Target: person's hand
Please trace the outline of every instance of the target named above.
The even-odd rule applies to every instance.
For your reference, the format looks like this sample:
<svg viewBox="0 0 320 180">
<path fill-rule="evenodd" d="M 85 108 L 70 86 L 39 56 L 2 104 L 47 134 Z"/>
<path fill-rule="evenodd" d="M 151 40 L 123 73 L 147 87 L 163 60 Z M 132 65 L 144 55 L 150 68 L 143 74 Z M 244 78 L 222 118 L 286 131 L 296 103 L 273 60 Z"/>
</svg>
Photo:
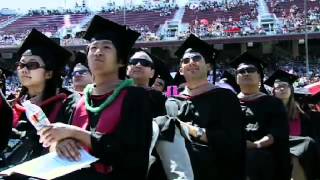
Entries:
<svg viewBox="0 0 320 180">
<path fill-rule="evenodd" d="M 193 126 L 191 122 L 184 122 L 180 120 L 177 121 L 179 121 L 181 126 L 183 126 L 187 128 L 190 135 L 194 137 L 196 137 L 197 132 L 198 128 L 199 127 Z"/>
<path fill-rule="evenodd" d="M 73 133 L 76 128 L 75 126 L 65 124 L 61 123 L 55 123 L 53 124 L 48 125 L 50 126 L 45 127 L 38 132 L 39 136 L 40 134 L 40 139 L 39 141 L 41 144 L 42 142 L 44 147 L 48 147 L 53 143 L 60 141 L 67 138 L 72 138 Z"/>
<path fill-rule="evenodd" d="M 246 141 L 247 147 L 247 149 L 256 149 L 257 147 L 258 146 L 254 143 L 248 140 Z"/>
<path fill-rule="evenodd" d="M 67 160 L 75 161 L 79 161 L 81 157 L 80 154 L 81 145 L 75 140 L 73 139 L 65 139 L 59 142 L 58 142 L 55 148 L 56 151 L 59 156 L 59 157 L 69 159 Z"/>
</svg>

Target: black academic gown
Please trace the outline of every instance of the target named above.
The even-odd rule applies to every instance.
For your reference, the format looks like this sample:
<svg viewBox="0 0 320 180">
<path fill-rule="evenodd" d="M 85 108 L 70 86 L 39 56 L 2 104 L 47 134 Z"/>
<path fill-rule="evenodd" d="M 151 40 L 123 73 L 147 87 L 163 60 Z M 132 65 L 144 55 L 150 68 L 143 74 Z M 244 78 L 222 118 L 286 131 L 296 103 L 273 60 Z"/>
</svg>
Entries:
<svg viewBox="0 0 320 180">
<path fill-rule="evenodd" d="M 11 133 L 12 125 L 12 119 L 13 113 L 11 108 L 5 98 L 1 91 L 0 92 L 0 112 L 1 118 L 0 130 L 1 134 L 0 139 L 0 154 L 7 145 L 10 133 Z"/>
<path fill-rule="evenodd" d="M 259 140 L 266 135 L 271 134 L 274 138 L 274 144 L 269 147 L 260 149 L 247 150 L 247 163 L 249 163 L 247 166 L 247 174 L 256 179 L 264 179 L 268 176 L 273 172 L 274 176 L 268 178 L 275 180 L 290 180 L 290 167 L 289 144 L 288 140 L 289 138 L 289 132 L 288 127 L 287 114 L 284 106 L 280 99 L 270 96 L 266 95 L 251 101 L 241 101 L 242 110 L 244 114 L 245 118 L 244 120 L 245 124 L 246 135 L 246 139 L 252 142 Z M 259 177 L 258 171 L 262 171 L 259 173 L 264 173 L 263 177 Z M 265 168 L 268 163 L 269 169 Z"/>
<path fill-rule="evenodd" d="M 39 136 L 34 126 L 30 122 L 27 118 L 22 105 L 18 102 L 15 103 L 18 103 L 13 106 L 13 110 L 15 114 L 14 118 L 10 120 L 18 123 L 14 126 L 15 130 L 11 135 L 10 139 L 20 139 L 22 145 L 18 148 L 16 150 L 12 151 L 10 156 L 6 160 L 6 166 L 11 166 L 19 164 L 32 159 L 40 156 L 48 152 L 48 149 L 42 147 L 42 144 L 39 143 Z M 68 95 L 64 93 L 60 93 L 57 95 L 49 98 L 43 101 L 43 104 L 40 106 L 48 118 L 52 123 L 57 122 L 67 123 L 72 111 L 66 108 L 72 108 L 65 105 L 68 99 Z M 16 132 L 25 132 L 27 133 L 23 136 L 18 135 Z"/>
<path fill-rule="evenodd" d="M 153 118 L 160 116 L 167 114 L 166 113 L 165 105 L 166 99 L 165 95 L 164 95 L 160 92 L 149 88 L 148 90 L 147 88 L 149 103 L 150 101 L 150 106 Z"/>
<path fill-rule="evenodd" d="M 229 90 L 220 88 L 217 88 L 185 100 L 186 103 L 183 108 L 179 117 L 182 121 L 189 122 L 202 128 L 206 128 L 206 134 L 209 142 L 206 144 L 194 139 L 195 140 L 191 143 L 187 140 L 187 149 L 189 153 L 194 173 L 195 180 L 223 179 L 224 180 L 240 180 L 244 179 L 245 155 L 245 142 L 241 110 L 239 102 L 234 93 Z"/>
<path fill-rule="evenodd" d="M 149 151 L 152 135 L 152 119 L 150 107 L 150 103 L 148 97 L 148 93 L 144 88 L 134 87 L 130 87 L 123 89 L 128 92 L 123 101 L 122 108 L 122 116 L 114 133 L 101 135 L 93 132 L 91 138 L 92 149 L 90 153 L 95 157 L 99 158 L 99 162 L 107 165 L 112 166 L 112 172 L 106 175 L 95 171 L 93 167 L 74 172 L 56 179 L 63 180 L 61 179 L 72 180 L 87 179 L 91 178 L 96 179 L 112 180 L 137 179 L 142 180 L 147 178 L 147 174 L 149 159 Z M 88 116 L 92 117 L 91 112 Z M 107 119 L 99 119 L 103 120 L 107 121 Z M 92 118 L 90 118 L 91 123 Z"/>
</svg>

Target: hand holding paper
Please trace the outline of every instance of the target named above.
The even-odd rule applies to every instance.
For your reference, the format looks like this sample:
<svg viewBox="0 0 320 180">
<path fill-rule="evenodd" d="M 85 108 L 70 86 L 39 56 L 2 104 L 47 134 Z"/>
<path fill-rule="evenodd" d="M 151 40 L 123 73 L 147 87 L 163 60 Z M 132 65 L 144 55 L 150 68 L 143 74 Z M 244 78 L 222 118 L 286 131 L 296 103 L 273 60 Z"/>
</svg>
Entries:
<svg viewBox="0 0 320 180">
<path fill-rule="evenodd" d="M 81 157 L 79 161 L 70 161 L 66 159 L 63 159 L 58 156 L 56 152 L 52 152 L 47 154 L 40 157 L 16 166 L 1 172 L 0 171 L 0 175 L 10 175 L 14 173 L 17 173 L 22 174 L 28 176 L 35 177 L 43 179 L 53 179 L 83 168 L 87 167 L 92 163 L 98 160 L 98 159 L 92 156 L 84 150 L 82 149 L 80 152 Z"/>
</svg>

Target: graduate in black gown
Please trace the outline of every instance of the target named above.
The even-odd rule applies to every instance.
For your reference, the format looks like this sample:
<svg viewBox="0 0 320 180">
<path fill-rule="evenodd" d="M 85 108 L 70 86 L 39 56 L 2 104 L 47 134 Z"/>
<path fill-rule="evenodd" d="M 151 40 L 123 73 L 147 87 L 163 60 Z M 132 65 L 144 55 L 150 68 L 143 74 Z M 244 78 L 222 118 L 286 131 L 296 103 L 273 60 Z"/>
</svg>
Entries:
<svg viewBox="0 0 320 180">
<path fill-rule="evenodd" d="M 261 60 L 246 53 L 236 58 L 231 64 L 237 71 L 237 83 L 239 84 L 241 91 L 238 95 L 244 115 L 244 119 L 246 135 L 247 156 L 246 173 L 250 180 L 286 180 L 290 179 L 289 139 L 288 123 L 286 110 L 282 102 L 277 98 L 265 94 L 260 91 L 260 86 L 262 86 L 261 77 L 263 74 L 263 68 Z"/>
<path fill-rule="evenodd" d="M 97 162 L 92 164 L 90 168 L 83 169 L 72 173 L 57 179 L 81 179 L 85 178 L 102 179 L 115 179 L 119 180 L 126 179 L 146 179 L 147 175 L 149 160 L 149 151 L 151 142 L 152 130 L 152 118 L 149 108 L 148 95 L 146 89 L 139 87 L 134 87 L 133 80 L 121 80 L 119 76 L 123 77 L 122 70 L 125 70 L 128 60 L 128 54 L 140 34 L 126 27 L 113 22 L 96 15 L 91 22 L 84 38 L 92 42 L 88 46 L 88 55 L 87 53 L 89 68 L 93 75 L 93 84 L 88 85 L 85 89 L 83 95 L 76 108 L 72 122 L 72 125 L 54 124 L 41 132 L 41 138 L 43 143 L 53 145 L 54 141 L 59 143 L 55 147 L 58 154 L 67 158 L 75 160 L 79 160 L 79 149 L 78 145 L 84 147 L 93 155 L 101 159 Z"/>
<path fill-rule="evenodd" d="M 64 68 L 72 54 L 68 51 L 40 32 L 35 29 L 33 29 L 18 50 L 19 61 L 16 63 L 17 67 L 17 72 L 22 89 L 19 95 L 13 102 L 13 109 L 14 115 L 12 119 L 14 130 L 21 132 L 26 132 L 26 136 L 23 139 L 26 149 L 22 149 L 20 153 L 15 153 L 7 159 L 8 165 L 13 165 L 39 156 L 45 152 L 47 152 L 39 142 L 39 138 L 35 128 L 27 119 L 24 108 L 21 103 L 26 100 L 29 100 L 33 103 L 41 107 L 48 118 L 50 122 L 68 122 L 67 118 L 69 115 L 64 102 L 68 99 L 69 92 L 62 90 L 62 81 L 61 77 L 63 73 Z M 13 138 L 17 138 L 14 133 Z"/>
<path fill-rule="evenodd" d="M 166 79 L 169 84 L 171 77 L 168 70 L 162 61 L 148 53 L 138 48 L 129 59 L 127 70 L 127 76 L 133 79 L 136 86 L 145 88 L 148 92 L 149 96 L 148 97 L 151 105 L 151 109 L 152 117 L 155 118 L 159 116 L 162 116 L 166 114 L 165 105 L 166 98 L 163 93 L 152 88 L 150 86 L 158 75 L 160 75 Z M 155 150 L 152 149 L 155 147 L 156 143 L 159 144 L 158 141 L 159 133 L 160 135 L 158 124 L 153 120 L 153 139 L 151 149 L 152 153 L 154 157 L 150 165 L 150 169 L 148 179 L 166 179 L 165 173 L 162 167 L 162 164 L 159 156 Z"/>
<path fill-rule="evenodd" d="M 278 98 L 282 100 L 287 110 L 288 115 L 289 133 L 290 136 L 289 141 L 292 164 L 293 164 L 292 177 L 295 179 L 300 179 L 296 176 L 300 175 L 306 179 L 311 180 L 316 179 L 319 175 L 318 171 L 320 168 L 319 163 L 317 146 L 314 139 L 315 135 L 315 123 L 311 120 L 310 115 L 301 108 L 299 104 L 295 101 L 294 94 L 294 89 L 292 85 L 298 78 L 297 76 L 293 75 L 281 70 L 278 70 L 270 76 L 265 82 L 266 85 L 273 87 L 273 95 Z"/>
<path fill-rule="evenodd" d="M 245 155 L 245 144 L 244 133 L 241 110 L 239 102 L 236 96 L 232 91 L 225 89 L 216 87 L 207 81 L 207 76 L 214 62 L 217 52 L 212 46 L 201 40 L 192 34 L 187 39 L 176 52 L 177 57 L 180 58 L 180 74 L 184 76 L 186 83 L 185 89 L 178 98 L 183 104 L 179 111 L 179 117 L 181 121 L 181 125 L 188 128 L 192 141 L 187 141 L 187 147 L 191 161 L 195 180 L 221 179 L 226 180 L 239 180 L 244 179 Z"/>
<path fill-rule="evenodd" d="M 152 110 L 152 117 L 160 116 L 165 114 L 165 103 L 166 97 L 162 94 L 164 93 L 154 90 L 151 86 L 154 81 L 155 77 L 156 77 L 160 74 L 163 76 L 169 74 L 169 78 L 171 78 L 169 73 L 170 72 L 166 73 L 167 68 L 159 65 L 160 64 L 162 65 L 163 63 L 150 54 L 142 50 L 137 50 L 129 59 L 127 70 L 127 76 L 133 79 L 135 86 L 144 88 L 148 91 Z M 170 79 L 167 80 L 170 81 Z"/>
</svg>

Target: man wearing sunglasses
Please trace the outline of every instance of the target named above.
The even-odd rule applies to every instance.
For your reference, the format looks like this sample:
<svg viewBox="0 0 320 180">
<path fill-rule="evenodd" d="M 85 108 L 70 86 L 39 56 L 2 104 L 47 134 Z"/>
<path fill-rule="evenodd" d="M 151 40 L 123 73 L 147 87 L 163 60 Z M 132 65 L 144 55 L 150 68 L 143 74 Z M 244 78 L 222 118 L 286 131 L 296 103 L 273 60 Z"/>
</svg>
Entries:
<svg viewBox="0 0 320 180">
<path fill-rule="evenodd" d="M 263 76 L 263 69 L 266 64 L 261 59 L 257 58 L 246 52 L 235 58 L 231 64 L 236 70 L 236 79 L 237 83 L 240 87 L 241 91 L 238 95 L 244 116 L 243 121 L 245 125 L 244 129 L 246 138 L 246 175 L 252 180 L 267 180 L 271 179 L 278 180 L 288 180 L 290 176 L 289 149 L 288 125 L 285 108 L 280 100 L 276 98 L 263 93 L 263 86 L 262 82 Z"/>
<path fill-rule="evenodd" d="M 241 108 L 238 100 L 236 96 L 232 91 L 214 86 L 208 82 L 207 77 L 216 58 L 217 52 L 212 46 L 201 40 L 194 35 L 190 35 L 189 37 L 176 52 L 177 57 L 181 59 L 180 64 L 180 74 L 184 76 L 186 83 L 185 90 L 176 98 L 185 103 L 180 108 L 179 112 L 184 112 L 179 116 L 181 125 L 187 128 L 192 140 L 191 142 L 187 141 L 187 147 L 190 157 L 194 173 L 194 179 L 201 180 L 214 179 L 235 180 L 244 179 L 244 159 L 245 141 L 243 136 Z"/>
<path fill-rule="evenodd" d="M 127 70 L 127 75 L 135 81 L 136 86 L 140 87 L 149 88 L 149 82 L 151 78 L 153 78 L 155 72 L 154 68 L 154 64 L 153 61 L 149 55 L 143 51 L 139 51 L 135 53 L 134 54 L 129 60 Z"/>
</svg>

